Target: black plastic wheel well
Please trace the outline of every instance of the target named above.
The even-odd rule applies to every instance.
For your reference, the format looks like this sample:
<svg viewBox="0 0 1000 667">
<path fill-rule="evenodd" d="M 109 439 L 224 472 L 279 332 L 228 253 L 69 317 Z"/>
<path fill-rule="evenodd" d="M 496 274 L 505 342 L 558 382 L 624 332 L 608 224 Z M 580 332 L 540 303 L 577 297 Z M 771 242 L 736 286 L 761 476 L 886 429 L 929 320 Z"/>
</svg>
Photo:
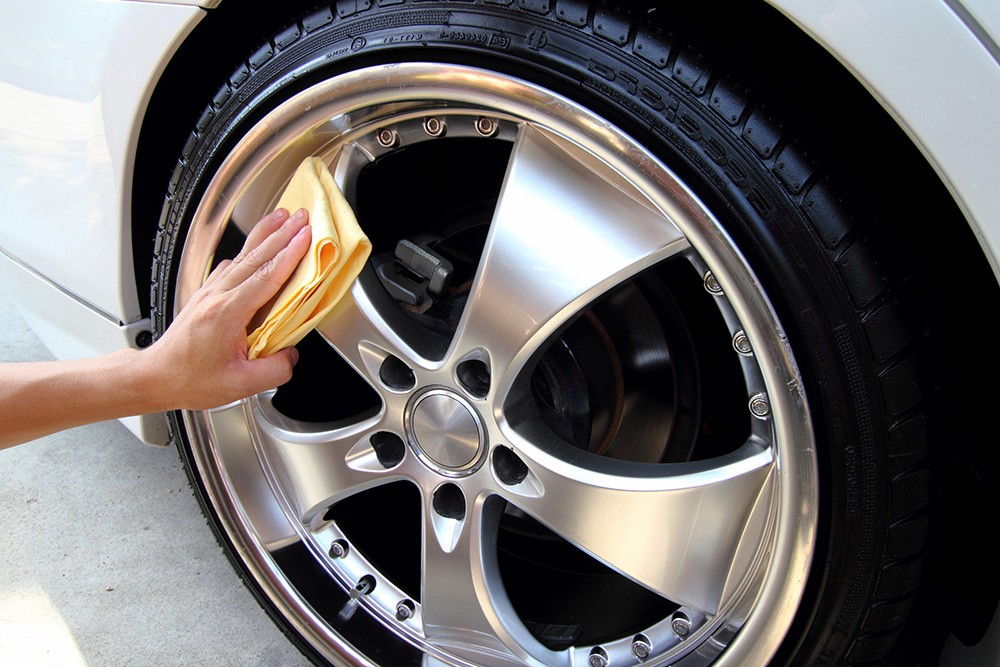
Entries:
<svg viewBox="0 0 1000 667">
<path fill-rule="evenodd" d="M 223 83 L 247 56 L 279 30 L 316 4 L 314 0 L 293 0 L 286 2 L 272 2 L 265 0 L 229 0 L 208 11 L 174 54 L 152 93 L 141 128 L 137 148 L 132 191 L 131 224 L 136 285 L 143 316 L 149 316 L 151 272 L 156 234 L 169 179 L 187 140 L 199 117 Z"/>
</svg>

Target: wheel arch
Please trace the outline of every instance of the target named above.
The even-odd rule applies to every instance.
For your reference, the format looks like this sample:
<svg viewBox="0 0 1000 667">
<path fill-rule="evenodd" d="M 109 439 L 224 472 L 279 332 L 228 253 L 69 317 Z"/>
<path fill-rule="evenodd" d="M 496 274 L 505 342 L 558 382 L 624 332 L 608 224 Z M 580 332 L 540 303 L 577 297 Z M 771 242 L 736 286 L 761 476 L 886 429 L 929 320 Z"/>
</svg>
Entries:
<svg viewBox="0 0 1000 667">
<path fill-rule="evenodd" d="M 143 317 L 149 317 L 151 280 L 150 269 L 153 263 L 157 228 L 169 182 L 191 132 L 208 103 L 217 92 L 220 86 L 254 50 L 270 37 L 275 27 L 288 24 L 314 4 L 308 0 L 295 0 L 291 2 L 269 2 L 265 0 L 251 0 L 236 2 L 220 2 L 214 7 L 205 10 L 203 18 L 177 47 L 155 85 L 141 123 L 137 142 L 131 194 L 131 229 L 133 265 L 139 304 Z"/>
<path fill-rule="evenodd" d="M 1000 171 L 990 150 L 1000 144 L 1000 131 L 990 119 L 990 112 L 1000 100 L 1000 49 L 996 40 L 966 7 L 976 5 L 976 0 L 949 0 L 923 5 L 920 12 L 912 12 L 907 4 L 894 1 L 860 9 L 847 3 L 815 3 L 799 0 L 766 0 L 802 31 L 813 45 L 831 55 L 868 93 L 920 153 L 957 204 L 980 244 L 987 260 L 1000 275 L 1000 228 L 993 222 L 1000 208 L 1000 194 L 982 192 L 982 185 L 1000 180 Z M 946 51 L 926 48 L 931 44 L 948 44 Z M 929 93 L 938 101 L 932 105 L 927 102 Z M 986 129 L 990 136 L 972 136 Z M 884 57 L 888 51 L 896 55 L 891 58 Z"/>
</svg>

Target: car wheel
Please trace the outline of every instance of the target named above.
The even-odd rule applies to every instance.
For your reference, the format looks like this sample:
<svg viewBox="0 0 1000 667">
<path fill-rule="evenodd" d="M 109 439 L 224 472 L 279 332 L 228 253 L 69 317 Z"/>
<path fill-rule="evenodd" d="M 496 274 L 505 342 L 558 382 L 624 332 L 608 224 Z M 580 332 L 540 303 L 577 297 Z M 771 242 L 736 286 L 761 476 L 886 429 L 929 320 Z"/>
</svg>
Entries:
<svg viewBox="0 0 1000 667">
<path fill-rule="evenodd" d="M 887 655 L 911 607 L 921 565 L 928 473 L 919 381 L 905 319 L 887 286 L 892 282 L 862 231 L 867 220 L 829 176 L 827 155 L 815 156 L 783 128 L 779 100 L 720 73 L 733 56 L 704 36 L 693 17 L 570 3 L 343 3 L 305 16 L 251 55 L 203 113 L 172 177 L 157 244 L 152 305 L 160 334 L 217 261 L 235 253 L 252 224 L 272 208 L 299 161 L 314 154 L 327 162 L 373 243 L 373 257 L 348 295 L 299 347 L 301 358 L 288 385 L 214 410 L 173 414 L 173 432 L 197 495 L 233 564 L 278 624 L 314 661 L 337 664 L 610 665 L 628 664 L 763 665 L 775 658 L 797 664 L 851 664 Z"/>
</svg>

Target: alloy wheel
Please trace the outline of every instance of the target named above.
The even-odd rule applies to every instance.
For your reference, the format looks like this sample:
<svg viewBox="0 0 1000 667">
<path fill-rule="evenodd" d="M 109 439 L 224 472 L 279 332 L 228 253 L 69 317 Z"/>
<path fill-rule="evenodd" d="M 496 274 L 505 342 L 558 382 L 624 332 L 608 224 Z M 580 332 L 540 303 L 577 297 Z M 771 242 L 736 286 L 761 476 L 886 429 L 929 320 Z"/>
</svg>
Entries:
<svg viewBox="0 0 1000 667">
<path fill-rule="evenodd" d="M 184 418 L 199 474 L 229 539 L 245 555 L 244 566 L 275 606 L 321 654 L 334 661 L 389 664 L 366 634 L 399 640 L 430 664 L 516 665 L 699 664 L 763 664 L 776 649 L 794 616 L 809 567 L 817 519 L 815 446 L 801 379 L 777 317 L 742 254 L 716 219 L 670 170 L 629 137 L 574 102 L 521 79 L 463 66 L 414 63 L 359 70 L 316 84 L 276 107 L 239 141 L 207 187 L 184 244 L 175 303 L 178 310 L 231 242 L 269 210 L 300 159 L 315 154 L 326 160 L 376 243 L 374 261 L 313 337 L 342 364 L 309 383 L 310 400 L 320 404 L 352 381 L 372 398 L 304 416 L 282 406 L 282 389 Z M 459 145 L 466 169 L 478 170 L 482 155 L 504 158 L 491 210 L 458 210 L 430 236 L 430 245 L 463 247 L 469 266 L 432 305 L 399 304 L 374 264 L 393 264 L 394 229 L 426 242 L 426 229 L 364 217 L 362 198 L 400 192 L 397 182 L 377 180 L 395 156 L 432 150 L 435 142 Z M 583 581 L 597 571 L 632 600 L 650 600 L 635 616 L 578 624 L 579 609 L 611 609 L 605 588 L 588 597 Z M 707 450 L 684 414 L 710 404 L 736 426 Z M 706 372 L 688 358 L 712 340 L 712 355 L 727 359 L 722 370 Z M 704 396 L 709 378 L 739 400 Z M 647 406 L 634 402 L 657 386 L 661 397 Z M 571 574 L 549 589 L 556 564 Z M 643 346 L 635 344 L 650 319 L 657 321 Z M 573 599 L 562 607 L 533 599 Z M 629 387 L 649 367 L 638 391 Z"/>
</svg>

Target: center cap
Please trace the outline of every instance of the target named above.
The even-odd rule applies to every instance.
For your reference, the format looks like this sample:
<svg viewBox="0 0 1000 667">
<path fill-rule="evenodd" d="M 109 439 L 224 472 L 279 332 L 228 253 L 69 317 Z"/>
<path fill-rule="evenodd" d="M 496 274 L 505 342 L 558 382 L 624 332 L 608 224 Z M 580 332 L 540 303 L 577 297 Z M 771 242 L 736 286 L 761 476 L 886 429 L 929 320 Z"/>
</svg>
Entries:
<svg viewBox="0 0 1000 667">
<path fill-rule="evenodd" d="M 440 466 L 445 474 L 456 474 L 470 469 L 477 463 L 483 448 L 483 429 L 476 412 L 464 399 L 445 389 L 433 389 L 417 397 L 408 412 L 407 425 L 411 443 L 417 448 L 418 455 L 433 466 Z"/>
</svg>

